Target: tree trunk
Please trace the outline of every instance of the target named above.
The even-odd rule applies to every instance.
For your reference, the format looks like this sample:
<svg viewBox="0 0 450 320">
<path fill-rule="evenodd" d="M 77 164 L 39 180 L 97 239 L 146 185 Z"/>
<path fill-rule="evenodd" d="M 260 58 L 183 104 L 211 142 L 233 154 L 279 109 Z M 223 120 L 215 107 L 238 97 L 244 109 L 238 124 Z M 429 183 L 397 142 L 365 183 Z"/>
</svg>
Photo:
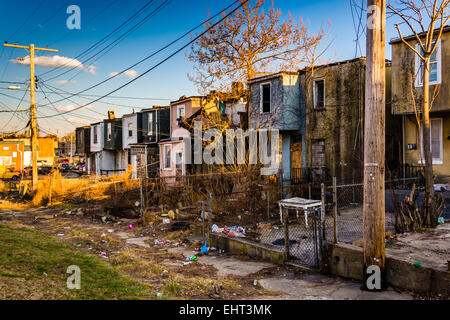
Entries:
<svg viewBox="0 0 450 320">
<path fill-rule="evenodd" d="M 423 154 L 425 162 L 425 198 L 426 204 L 425 208 L 426 220 L 426 224 L 429 226 L 431 222 L 430 217 L 431 199 L 432 201 L 434 193 L 433 168 L 432 163 L 431 140 L 431 131 L 429 109 L 430 111 L 429 82 L 429 77 L 430 73 L 429 66 L 429 59 L 424 62 L 423 75 L 423 88 L 424 92 L 423 97 L 423 116 L 422 123 L 423 137 L 422 141 L 423 147 Z"/>
</svg>

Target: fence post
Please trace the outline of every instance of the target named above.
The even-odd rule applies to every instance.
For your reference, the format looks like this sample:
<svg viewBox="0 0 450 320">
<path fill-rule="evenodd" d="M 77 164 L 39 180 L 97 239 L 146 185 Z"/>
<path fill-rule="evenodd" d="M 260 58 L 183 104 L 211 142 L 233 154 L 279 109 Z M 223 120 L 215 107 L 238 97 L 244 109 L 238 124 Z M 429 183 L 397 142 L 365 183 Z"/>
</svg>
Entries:
<svg viewBox="0 0 450 320">
<path fill-rule="evenodd" d="M 289 258 L 289 239 L 288 220 L 288 209 L 281 207 L 283 217 L 284 225 L 284 243 L 285 257 L 287 261 Z"/>
<path fill-rule="evenodd" d="M 325 201 L 326 201 L 325 194 L 325 188 L 324 183 L 321 183 L 321 207 L 320 222 L 320 226 L 322 229 L 322 236 L 323 240 L 326 240 L 325 225 L 326 212 Z"/>
<path fill-rule="evenodd" d="M 336 181 L 336 177 L 333 177 L 333 212 L 334 230 L 334 243 L 336 243 L 338 242 L 337 235 L 337 194 Z"/>
<path fill-rule="evenodd" d="M 202 224 L 202 234 L 203 242 L 205 242 L 205 202 L 206 201 L 202 200 L 202 221 L 203 219 Z"/>
</svg>

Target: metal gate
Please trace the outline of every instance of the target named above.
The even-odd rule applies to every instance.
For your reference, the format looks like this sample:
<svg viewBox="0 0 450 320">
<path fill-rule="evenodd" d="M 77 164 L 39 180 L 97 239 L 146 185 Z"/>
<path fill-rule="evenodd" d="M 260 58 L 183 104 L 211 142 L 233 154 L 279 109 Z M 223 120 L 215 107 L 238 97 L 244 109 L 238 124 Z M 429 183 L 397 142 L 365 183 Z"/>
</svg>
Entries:
<svg viewBox="0 0 450 320">
<path fill-rule="evenodd" d="M 313 268 L 319 268 L 320 266 L 322 241 L 322 235 L 321 210 L 316 210 L 306 215 L 302 213 L 294 215 L 288 215 L 284 225 L 285 231 L 285 239 L 289 239 L 289 241 L 285 241 L 285 250 L 287 253 L 287 259 L 291 262 Z"/>
</svg>

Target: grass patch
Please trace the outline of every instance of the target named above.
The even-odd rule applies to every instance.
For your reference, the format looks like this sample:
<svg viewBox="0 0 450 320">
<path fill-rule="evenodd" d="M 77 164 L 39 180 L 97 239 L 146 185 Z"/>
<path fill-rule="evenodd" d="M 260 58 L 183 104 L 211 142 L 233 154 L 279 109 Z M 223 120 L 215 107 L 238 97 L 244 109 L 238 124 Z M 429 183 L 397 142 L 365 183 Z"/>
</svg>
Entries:
<svg viewBox="0 0 450 320">
<path fill-rule="evenodd" d="M 14 229 L 0 225 L 0 299 L 136 299 L 150 297 L 150 289 L 148 285 L 120 274 L 114 267 L 94 256 L 81 253 L 75 251 L 39 231 L 23 228 Z M 71 265 L 76 265 L 80 267 L 81 273 L 81 290 L 68 290 L 66 284 L 67 278 L 71 275 L 66 273 L 67 267 Z"/>
</svg>

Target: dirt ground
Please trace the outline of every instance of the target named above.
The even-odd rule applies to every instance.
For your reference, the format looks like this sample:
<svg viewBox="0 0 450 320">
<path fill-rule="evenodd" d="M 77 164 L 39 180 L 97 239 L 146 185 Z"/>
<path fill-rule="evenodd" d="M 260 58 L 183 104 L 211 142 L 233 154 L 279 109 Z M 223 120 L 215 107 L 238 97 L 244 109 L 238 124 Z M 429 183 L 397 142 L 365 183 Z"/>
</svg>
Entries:
<svg viewBox="0 0 450 320">
<path fill-rule="evenodd" d="M 102 207 L 86 204 L 69 207 L 60 205 L 52 208 L 28 208 L 0 201 L 0 226 L 19 228 L 29 228 L 45 233 L 76 252 L 91 256 L 107 263 L 121 274 L 148 286 L 150 291 L 142 298 L 159 299 L 407 299 L 424 298 L 407 292 L 390 290 L 382 294 L 361 292 L 357 282 L 300 270 L 290 266 L 279 266 L 242 257 L 231 256 L 213 249 L 206 256 L 200 253 L 202 242 L 202 223 L 197 216 L 182 220 L 191 222 L 189 230 L 181 231 L 170 231 L 170 224 L 164 224 L 163 220 L 166 216 L 155 215 L 149 225 L 143 226 L 138 219 L 117 218 L 104 213 Z M 25 295 L 22 290 L 19 297 L 12 292 L 7 297 L 23 299 L 41 299 L 30 291 Z M 15 282 L 25 282 L 20 278 L 7 278 L 11 283 L 8 287 L 9 292 L 15 287 Z M 56 292 L 47 296 L 57 300 L 61 296 Z M 197 259 L 190 264 L 186 259 L 195 255 Z M 159 240 L 164 240 L 163 244 L 157 244 Z"/>
<path fill-rule="evenodd" d="M 265 290 L 253 282 L 258 273 L 280 269 L 273 265 L 255 262 L 245 262 L 249 264 L 256 263 L 255 268 L 250 268 L 244 273 L 222 272 L 214 266 L 198 263 L 202 255 L 199 251 L 201 246 L 201 221 L 192 221 L 190 230 L 182 231 L 170 231 L 169 226 L 160 219 L 145 227 L 141 226 L 138 219 L 115 219 L 105 218 L 99 208 L 78 207 L 69 210 L 62 208 L 45 208 L 25 209 L 21 206 L 19 210 L 8 210 L 0 209 L 0 225 L 31 228 L 45 233 L 70 247 L 75 251 L 94 256 L 108 262 L 121 273 L 139 281 L 150 284 L 152 288 L 151 296 L 161 299 L 252 299 L 268 295 L 276 297 L 281 293 Z M 223 259 L 227 255 L 216 250 L 208 254 L 209 259 Z M 188 264 L 184 252 L 190 252 L 191 256 L 197 256 L 198 260 Z M 164 244 L 154 244 L 158 239 L 164 239 Z M 31 292 L 29 298 L 33 299 Z"/>
</svg>

